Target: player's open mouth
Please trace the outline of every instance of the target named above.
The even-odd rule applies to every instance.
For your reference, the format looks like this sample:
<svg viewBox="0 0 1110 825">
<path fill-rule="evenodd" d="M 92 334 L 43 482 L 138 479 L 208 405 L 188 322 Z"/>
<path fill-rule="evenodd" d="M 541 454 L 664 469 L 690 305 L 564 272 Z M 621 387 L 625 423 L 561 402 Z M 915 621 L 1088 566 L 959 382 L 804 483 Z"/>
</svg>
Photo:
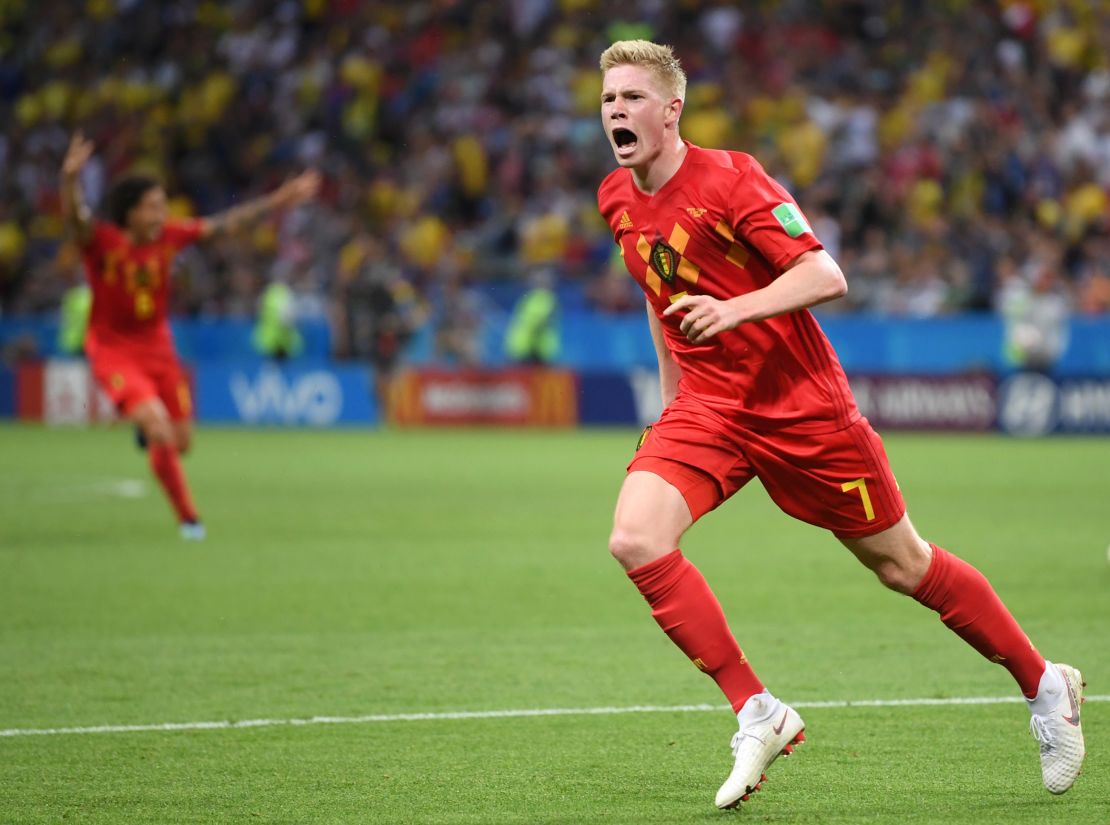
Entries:
<svg viewBox="0 0 1110 825">
<path fill-rule="evenodd" d="M 622 127 L 618 127 L 612 131 L 612 139 L 618 155 L 622 156 L 628 156 L 634 152 L 638 142 L 637 136 L 632 131 Z"/>
</svg>

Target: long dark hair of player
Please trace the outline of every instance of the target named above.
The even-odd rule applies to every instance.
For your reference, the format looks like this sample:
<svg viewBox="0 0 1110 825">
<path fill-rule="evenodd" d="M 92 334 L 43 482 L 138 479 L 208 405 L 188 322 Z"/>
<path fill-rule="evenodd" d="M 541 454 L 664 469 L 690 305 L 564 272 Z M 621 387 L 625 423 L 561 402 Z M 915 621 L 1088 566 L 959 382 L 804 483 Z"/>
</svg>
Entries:
<svg viewBox="0 0 1110 825">
<path fill-rule="evenodd" d="M 138 205 L 147 192 L 153 189 L 161 187 L 161 183 L 156 178 L 146 175 L 129 175 L 117 181 L 109 191 L 105 199 L 104 211 L 109 220 L 121 228 L 126 228 L 128 215 L 133 208 Z"/>
</svg>

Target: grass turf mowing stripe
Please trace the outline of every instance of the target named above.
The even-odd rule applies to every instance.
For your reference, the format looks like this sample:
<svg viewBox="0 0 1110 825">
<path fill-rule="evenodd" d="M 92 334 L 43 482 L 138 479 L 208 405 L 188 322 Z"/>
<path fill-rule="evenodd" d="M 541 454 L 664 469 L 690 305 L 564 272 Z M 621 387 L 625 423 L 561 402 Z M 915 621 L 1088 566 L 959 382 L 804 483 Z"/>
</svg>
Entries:
<svg viewBox="0 0 1110 825">
<path fill-rule="evenodd" d="M 259 719 L 123 725 L 111 725 L 53 728 L 0 730 L 0 737 L 9 737 L 171 731 L 196 731 L 327 724 L 358 724 L 391 722 L 512 718 L 557 716 L 608 715 L 638 713 L 676 713 L 718 711 L 729 709 L 727 705 L 694 705 L 527 709 L 423 713 L 377 714 L 339 717 L 329 716 L 283 719 Z M 832 709 L 866 707 L 903 707 L 1001 704 L 1022 702 L 1021 697 L 954 697 L 938 698 L 802 701 L 789 703 L 797 709 Z M 1110 702 L 1110 695 L 1085 696 L 1085 702 Z"/>
</svg>

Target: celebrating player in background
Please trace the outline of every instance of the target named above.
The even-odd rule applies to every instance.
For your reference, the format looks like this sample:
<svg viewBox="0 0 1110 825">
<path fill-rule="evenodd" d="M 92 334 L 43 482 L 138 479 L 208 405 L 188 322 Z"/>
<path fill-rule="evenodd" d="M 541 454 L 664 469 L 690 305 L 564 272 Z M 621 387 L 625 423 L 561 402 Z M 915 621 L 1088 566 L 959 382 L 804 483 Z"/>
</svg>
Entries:
<svg viewBox="0 0 1110 825">
<path fill-rule="evenodd" d="M 107 222 L 93 219 L 83 197 L 78 176 L 93 152 L 93 144 L 77 132 L 71 140 L 61 168 L 61 193 L 65 217 L 81 248 L 93 296 L 86 348 L 93 374 L 120 412 L 136 422 L 147 444 L 150 465 L 177 515 L 182 537 L 201 540 L 205 535 L 179 459 L 190 448 L 192 407 L 189 387 L 175 353 L 168 317 L 169 283 L 174 255 L 189 244 L 221 232 L 232 232 L 275 210 L 300 204 L 314 197 L 319 189 L 319 175 L 311 169 L 288 181 L 272 193 L 211 217 L 183 220 L 168 219 L 166 194 L 158 180 L 134 175 L 117 182 L 106 198 Z"/>
<path fill-rule="evenodd" d="M 678 128 L 687 80 L 671 48 L 644 41 L 621 41 L 602 53 L 602 122 L 619 166 L 599 187 L 599 209 L 613 230 L 627 268 L 647 296 L 647 315 L 659 362 L 664 413 L 643 435 L 618 497 L 609 548 L 652 608 L 654 619 L 696 666 L 715 680 L 737 714 L 739 730 L 731 740 L 735 766 L 715 797 L 718 808 L 734 807 L 759 788 L 769 764 L 804 739 L 800 715 L 765 689 L 733 637 L 717 599 L 696 567 L 676 547 L 690 525 L 758 475 L 773 500 L 788 514 L 831 531 L 887 587 L 913 597 L 986 658 L 1007 667 L 1030 705 L 1045 786 L 1053 793 L 1066 792 L 1078 775 L 1084 753 L 1079 710 L 1083 685 L 1078 669 L 1045 662 L 979 570 L 924 539 L 912 527 L 880 439 L 858 410 L 835 353 L 807 308 L 844 295 L 847 284 L 837 264 L 823 249 L 791 196 L 746 153 L 701 149 L 681 139 Z"/>
</svg>

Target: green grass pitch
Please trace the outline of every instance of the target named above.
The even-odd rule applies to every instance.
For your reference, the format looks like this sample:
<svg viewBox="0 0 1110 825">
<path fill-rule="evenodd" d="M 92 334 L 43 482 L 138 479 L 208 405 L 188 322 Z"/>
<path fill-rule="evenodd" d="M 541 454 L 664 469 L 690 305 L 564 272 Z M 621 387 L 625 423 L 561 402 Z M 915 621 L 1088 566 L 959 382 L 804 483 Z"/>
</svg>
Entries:
<svg viewBox="0 0 1110 825">
<path fill-rule="evenodd" d="M 1110 823 L 1110 701 L 1090 701 L 1083 710 L 1089 755 L 1083 776 L 1068 794 L 1054 798 L 1040 787 L 1037 751 L 1022 704 L 802 707 L 809 742 L 794 757 L 775 763 L 764 790 L 738 812 L 716 812 L 712 797 L 731 766 L 727 742 L 735 726 L 716 688 L 673 648 L 605 548 L 612 506 L 636 431 L 264 431 L 201 429 L 186 467 L 210 534 L 203 544 L 182 543 L 127 429 L 72 431 L 0 426 L 0 732 L 0 823 L 729 823 Z M 1008 673 L 982 660 L 921 607 L 880 587 L 830 536 L 779 514 L 756 483 L 692 530 L 683 547 L 715 588 L 745 651 L 770 689 L 792 702 L 1014 696 Z M 1080 666 L 1094 695 L 1110 695 L 1110 440 L 890 435 L 887 447 L 919 530 L 983 569 L 1045 655 Z M 708 704 L 719 710 L 289 724 L 313 717 Z M 11 731 L 271 719 L 251 727 L 10 735 Z"/>
</svg>

